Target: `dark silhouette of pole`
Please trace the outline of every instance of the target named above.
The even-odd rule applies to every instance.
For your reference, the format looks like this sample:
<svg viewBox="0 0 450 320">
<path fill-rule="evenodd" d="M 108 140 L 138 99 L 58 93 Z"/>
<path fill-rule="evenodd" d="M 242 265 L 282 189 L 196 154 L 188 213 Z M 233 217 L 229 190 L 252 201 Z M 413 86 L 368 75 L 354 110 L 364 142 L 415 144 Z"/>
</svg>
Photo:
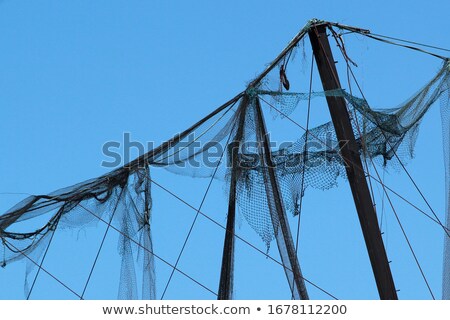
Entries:
<svg viewBox="0 0 450 320">
<path fill-rule="evenodd" d="M 243 96 L 238 109 L 238 120 L 236 133 L 234 139 L 229 146 L 229 158 L 231 162 L 231 174 L 228 211 L 226 229 L 223 250 L 221 272 L 218 294 L 218 300 L 231 300 L 233 293 L 234 254 L 235 228 L 236 204 L 236 187 L 240 172 L 239 159 L 239 148 L 243 138 L 246 112 L 247 112 L 248 100 L 247 94 Z"/>
<path fill-rule="evenodd" d="M 284 208 L 273 161 L 272 160 L 269 139 L 264 118 L 262 112 L 259 99 L 255 97 L 255 107 L 257 130 L 259 129 L 258 142 L 261 143 L 260 150 L 260 155 L 262 155 L 262 166 L 264 181 L 266 188 L 267 200 L 273 223 L 274 221 L 273 215 L 276 216 L 278 224 L 274 223 L 273 224 L 278 247 L 292 293 L 293 298 L 297 299 L 308 300 L 309 298 L 295 248 L 287 216 Z"/>
<path fill-rule="evenodd" d="M 378 290 L 381 299 L 386 300 L 394 300 L 398 299 L 393 279 L 375 211 L 370 194 L 354 134 L 344 98 L 339 96 L 327 96 L 326 98 L 333 123 L 339 143 L 341 155 L 346 165 L 346 169 L 348 180 L 350 185 L 369 256 Z M 332 90 L 341 89 L 341 87 L 334 60 L 328 39 L 327 32 L 327 25 L 324 23 L 319 23 L 310 28 L 309 35 L 324 90 Z"/>
</svg>

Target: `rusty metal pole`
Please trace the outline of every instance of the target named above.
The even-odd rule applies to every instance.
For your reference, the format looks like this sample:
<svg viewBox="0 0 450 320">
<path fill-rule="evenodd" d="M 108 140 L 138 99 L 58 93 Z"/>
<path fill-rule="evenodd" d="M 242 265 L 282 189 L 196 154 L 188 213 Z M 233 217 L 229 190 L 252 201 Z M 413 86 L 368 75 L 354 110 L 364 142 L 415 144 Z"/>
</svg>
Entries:
<svg viewBox="0 0 450 320">
<path fill-rule="evenodd" d="M 234 262 L 235 223 L 236 215 L 236 187 L 240 171 L 239 158 L 239 148 L 243 138 L 246 112 L 247 112 L 248 100 L 247 94 L 243 96 L 238 109 L 238 125 L 234 139 L 230 145 L 229 152 L 229 156 L 231 160 L 231 174 L 228 211 L 226 229 L 223 250 L 221 272 L 218 294 L 218 300 L 231 300 L 233 297 L 233 284 Z"/>
<path fill-rule="evenodd" d="M 298 259 L 288 220 L 283 203 L 274 163 L 272 162 L 269 137 L 261 108 L 259 99 L 255 99 L 255 110 L 257 122 L 260 132 L 260 140 L 263 158 L 262 160 L 263 166 L 267 170 L 266 191 L 268 194 L 268 199 L 269 211 L 271 204 L 271 199 L 273 199 L 273 209 L 279 224 L 279 229 L 277 230 L 274 224 L 274 229 L 278 234 L 276 237 L 277 243 L 285 270 L 292 292 L 293 299 L 309 300 L 309 296 Z M 287 258 L 282 256 L 287 254 Z"/>
</svg>

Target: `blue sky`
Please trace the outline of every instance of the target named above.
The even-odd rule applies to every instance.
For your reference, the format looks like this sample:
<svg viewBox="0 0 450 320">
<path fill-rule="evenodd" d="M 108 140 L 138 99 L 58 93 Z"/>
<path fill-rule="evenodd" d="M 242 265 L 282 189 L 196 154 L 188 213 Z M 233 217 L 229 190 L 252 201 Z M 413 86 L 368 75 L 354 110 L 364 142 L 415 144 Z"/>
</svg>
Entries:
<svg viewBox="0 0 450 320">
<path fill-rule="evenodd" d="M 0 212 L 3 212 L 25 196 L 6 193 L 43 194 L 109 172 L 99 164 L 105 159 L 100 150 L 106 141 L 121 141 L 124 133 L 129 132 L 134 140 L 158 144 L 184 129 L 235 95 L 276 56 L 308 20 L 313 17 L 366 28 L 378 33 L 450 48 L 450 39 L 446 34 L 449 3 L 444 0 L 417 4 L 405 1 L 331 1 L 311 2 L 289 1 L 58 1 L 17 1 L 5 0 L 0 2 L 0 151 Z M 341 298 L 377 298 L 376 292 L 350 193 L 344 181 L 340 181 L 340 188 L 324 192 L 312 191 L 305 199 L 301 259 L 305 276 Z M 402 102 L 430 79 L 441 65 L 437 59 L 359 38 L 352 43 L 351 57 L 359 64 L 358 74 L 370 103 L 377 107 L 393 107 Z M 436 105 L 426 117 L 420 131 L 415 158 L 407 167 L 440 217 L 444 217 L 444 184 L 439 109 Z M 237 244 L 236 298 L 290 298 L 282 270 L 244 245 Z M 442 264 L 442 231 L 396 198 L 397 206 L 435 294 L 440 297 Z M 200 219 L 181 262 L 181 267 L 213 288 L 217 287 L 223 231 Z M 174 260 L 195 213 L 159 191 L 155 191 L 154 220 L 155 252 L 161 252 L 170 262 Z M 387 221 L 386 242 L 400 298 L 428 299 L 429 296 L 391 214 Z M 194 204 L 199 204 L 206 182 L 197 182 L 165 172 L 154 172 L 157 178 Z M 0 298 L 23 298 L 23 266 L 0 269 L 0 283 L 7 283 L 12 289 L 0 291 Z M 214 298 L 177 274 L 166 298 Z M 220 183 L 216 182 L 204 209 L 224 223 L 226 211 L 226 197 Z M 389 172 L 385 180 L 424 210 L 424 204 L 403 173 Z M 39 290 L 43 297 L 73 298 L 55 285 Z M 158 289 L 159 295 L 171 269 L 157 263 Z M 262 243 L 243 220 L 239 232 L 262 248 Z M 52 261 L 57 264 L 67 258 L 67 250 L 54 248 Z M 298 138 L 303 132 L 287 124 L 280 134 Z M 108 288 L 113 285 L 99 276 L 98 287 Z M 311 297 L 328 298 L 311 288 Z M 114 298 L 114 294 L 105 289 L 106 297 Z M 323 107 L 319 117 L 327 118 Z"/>
</svg>

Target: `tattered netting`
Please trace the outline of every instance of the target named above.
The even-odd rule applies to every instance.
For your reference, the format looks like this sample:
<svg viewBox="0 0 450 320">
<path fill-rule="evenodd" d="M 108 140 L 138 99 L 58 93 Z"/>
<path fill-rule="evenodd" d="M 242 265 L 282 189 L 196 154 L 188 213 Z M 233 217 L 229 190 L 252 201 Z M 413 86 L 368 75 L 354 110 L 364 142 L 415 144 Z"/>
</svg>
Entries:
<svg viewBox="0 0 450 320">
<path fill-rule="evenodd" d="M 18 259 L 31 258 L 27 259 L 27 276 L 24 295 L 28 296 L 29 284 L 28 274 L 42 259 L 42 255 L 56 231 L 66 229 L 80 229 L 90 226 L 99 227 L 102 223 L 107 224 L 120 232 L 118 247 L 118 251 L 122 259 L 120 282 L 119 298 L 134 299 L 138 298 L 136 287 L 137 283 L 142 283 L 142 298 L 147 299 L 155 298 L 154 270 L 152 242 L 150 228 L 152 202 L 151 198 L 149 166 L 132 171 L 126 168 L 122 168 L 102 177 L 79 184 L 69 188 L 62 189 L 45 196 L 30 196 L 4 214 L 0 220 L 0 227 L 2 231 L 3 251 L 3 265 L 8 264 Z M 21 223 L 37 218 L 49 216 L 50 220 L 37 230 L 33 229 L 27 232 L 20 232 L 15 230 L 23 228 Z M 137 280 L 135 269 L 139 265 L 143 279 Z"/>
<path fill-rule="evenodd" d="M 373 110 L 364 98 L 354 96 L 343 90 L 304 93 L 288 92 L 280 83 L 279 68 L 266 73 L 262 79 L 184 132 L 125 166 L 103 176 L 45 195 L 27 197 L 0 217 L 0 235 L 2 240 L 0 261 L 4 267 L 19 259 L 28 259 L 25 295 L 29 294 L 31 278 L 27 275 L 40 264 L 55 232 L 65 229 L 78 229 L 88 227 L 110 226 L 110 232 L 118 232 L 118 253 L 121 258 L 121 266 L 118 297 L 125 299 L 156 299 L 155 285 L 154 246 L 151 229 L 152 203 L 150 169 L 154 170 L 161 167 L 171 172 L 196 178 L 215 178 L 225 182 L 224 190 L 228 190 L 232 171 L 237 169 L 236 200 L 241 213 L 249 225 L 261 238 L 268 249 L 275 238 L 293 295 L 299 290 L 295 284 L 286 234 L 291 231 L 281 226 L 276 210 L 277 201 L 281 201 L 284 211 L 294 215 L 298 214 L 300 200 L 308 187 L 325 190 L 336 186 L 339 178 L 346 175 L 344 162 L 339 153 L 339 146 L 332 123 L 328 122 L 309 130 L 288 147 L 271 151 L 270 157 L 273 163 L 277 186 L 280 192 L 280 199 L 274 198 L 273 185 L 269 184 L 268 164 L 262 160 L 266 151 L 262 147 L 264 122 L 256 116 L 260 107 L 280 110 L 280 121 L 290 115 L 301 102 L 317 97 L 336 96 L 343 97 L 347 102 L 361 156 L 380 161 L 384 165 L 396 165 L 398 158 L 403 160 L 413 156 L 414 145 L 420 122 L 432 104 L 440 98 L 442 105 L 446 167 L 449 168 L 448 137 L 448 111 L 450 70 L 447 61 L 434 78 L 412 97 L 397 108 Z M 450 283 L 449 243 L 446 238 L 445 282 Z M 238 144 L 239 168 L 232 168 L 230 158 Z M 287 65 L 285 57 L 274 65 Z M 449 297 L 449 285 L 444 288 L 444 296 Z M 238 130 L 242 130 L 242 137 L 235 141 Z M 450 227 L 449 213 L 447 209 L 447 227 Z M 292 49 L 283 54 L 291 57 Z M 244 114 L 244 121 L 240 122 L 238 118 Z M 316 147 L 312 151 L 308 146 L 312 144 Z M 447 171 L 447 189 L 450 180 Z"/>
</svg>

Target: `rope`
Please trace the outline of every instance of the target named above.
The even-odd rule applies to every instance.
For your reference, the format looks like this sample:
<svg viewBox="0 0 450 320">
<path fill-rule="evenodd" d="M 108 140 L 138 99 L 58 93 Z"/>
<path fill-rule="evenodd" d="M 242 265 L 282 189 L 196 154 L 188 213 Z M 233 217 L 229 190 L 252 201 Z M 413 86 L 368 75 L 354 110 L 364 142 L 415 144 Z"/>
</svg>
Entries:
<svg viewBox="0 0 450 320">
<path fill-rule="evenodd" d="M 154 161 L 155 164 L 162 164 L 162 161 L 174 156 L 184 150 L 190 147 L 193 143 L 197 142 L 200 138 L 210 131 L 213 127 L 215 127 L 220 120 L 232 109 L 237 102 L 238 101 L 234 101 L 230 107 L 209 127 L 197 137 L 192 141 L 182 148 L 179 149 L 175 152 L 161 159 L 155 160 Z M 203 151 L 203 149 L 191 155 L 190 154 L 190 158 L 194 157 L 194 156 Z M 185 160 L 178 160 L 179 161 L 174 164 L 184 161 Z"/>
<path fill-rule="evenodd" d="M 306 124 L 305 141 L 303 153 L 303 166 L 305 167 L 306 160 L 308 151 L 307 149 L 307 145 L 309 129 L 310 116 L 311 98 L 313 79 L 314 55 L 312 55 L 311 64 L 309 86 L 309 96 L 307 108 L 307 119 Z M 305 170 L 303 170 L 302 174 L 301 189 L 301 193 L 299 205 L 298 223 L 297 227 L 296 242 L 295 251 L 298 255 L 298 250 L 299 236 L 300 230 L 301 218 L 303 199 L 304 186 L 305 174 Z"/>
<path fill-rule="evenodd" d="M 330 27 L 329 29 L 331 30 L 336 43 L 340 50 L 343 57 L 346 62 L 347 68 L 346 67 L 347 80 L 349 88 L 350 95 L 354 96 L 353 95 L 351 83 L 350 78 L 350 69 L 349 62 L 356 66 L 357 66 L 355 62 L 350 59 L 346 51 L 343 39 Z M 366 157 L 367 151 L 367 146 L 362 134 L 360 127 L 358 122 L 356 120 L 356 125 L 358 133 L 361 138 L 361 143 L 363 151 L 363 164 L 364 162 L 366 172 L 370 172 Z M 376 212 L 376 202 L 372 182 L 370 175 L 368 177 L 370 191 L 373 205 Z M 354 112 L 354 118 L 357 119 L 357 114 L 355 109 Z M 348 105 L 346 102 L 347 110 L 350 113 L 348 109 Z"/>
<path fill-rule="evenodd" d="M 428 283 L 421 267 L 414 252 L 407 236 L 405 232 L 404 233 L 404 235 L 407 240 L 407 242 L 410 247 L 410 249 L 415 259 L 419 269 L 420 270 L 425 281 L 433 297 L 434 300 L 434 296 L 432 293 Z M 292 121 L 295 125 L 296 124 L 304 130 L 306 131 L 306 129 L 292 119 L 291 119 L 283 113 L 266 101 L 261 98 L 260 99 L 262 100 L 279 112 L 288 119 Z M 388 189 L 382 182 L 381 179 L 375 179 L 372 175 L 372 178 L 383 186 L 383 188 Z M 397 221 L 398 221 L 403 231 L 404 231 L 404 230 L 398 217 L 397 216 Z M 367 176 L 371 176 L 370 173 L 366 173 L 363 168 L 359 168 L 359 169 L 364 171 L 365 172 Z M 314 137 L 316 138 L 320 141 L 324 143 L 326 143 L 317 137 Z M 386 196 L 388 197 L 387 193 Z"/>
<path fill-rule="evenodd" d="M 175 267 L 170 263 L 149 249 L 145 247 L 141 244 L 119 229 L 115 227 L 109 222 L 97 215 L 89 209 L 85 207 L 80 203 L 79 205 L 89 213 L 91 214 L 109 227 L 128 239 L 139 247 L 148 252 L 161 261 L 167 265 L 173 268 Z M 207 287 L 184 272 L 178 268 L 175 268 L 178 272 L 205 289 L 213 294 L 217 296 L 217 293 Z"/>
<path fill-rule="evenodd" d="M 424 47 L 435 49 L 443 51 L 450 52 L 450 49 L 439 47 L 432 45 L 425 44 L 413 41 L 407 40 L 402 39 L 389 36 L 372 33 L 370 33 L 374 36 L 385 38 L 393 40 L 407 43 L 417 45 Z"/>
<path fill-rule="evenodd" d="M 327 22 L 326 24 L 329 26 L 334 26 L 340 29 L 342 29 L 357 33 L 375 40 L 394 45 L 417 51 L 423 53 L 439 58 L 439 59 L 448 60 L 448 57 L 446 57 L 424 50 L 420 48 L 395 42 L 389 40 L 393 40 L 411 44 L 418 45 L 424 47 L 450 52 L 449 49 L 442 48 L 434 46 L 397 38 L 372 33 L 368 30 L 357 28 L 336 23 Z"/>
<path fill-rule="evenodd" d="M 313 78 L 314 55 L 312 55 L 311 64 L 309 84 L 309 96 L 307 108 L 307 118 L 306 125 L 305 140 L 303 154 L 303 166 L 305 169 L 307 158 L 307 145 L 309 129 L 310 116 L 311 98 Z M 299 236 L 300 232 L 301 218 L 303 202 L 304 183 L 305 177 L 305 170 L 303 170 L 302 175 L 299 204 L 298 209 L 298 221 L 296 235 L 295 252 L 297 256 L 298 254 Z M 291 299 L 294 300 L 294 296 L 292 295 Z"/>
<path fill-rule="evenodd" d="M 385 195 L 384 192 L 382 193 L 381 206 L 382 208 L 380 220 L 380 229 L 382 229 L 383 224 L 383 220 L 385 208 L 384 203 L 385 199 Z M 383 168 L 383 172 L 382 179 L 384 185 L 385 180 L 385 176 L 386 170 L 387 169 Z"/>
<path fill-rule="evenodd" d="M 387 199 L 391 207 L 405 239 L 412 254 L 418 268 L 434 301 L 435 299 L 433 293 L 415 252 L 408 237 L 399 217 L 392 202 L 382 183 L 383 189 Z M 359 122 L 357 117 L 355 117 L 355 121 L 358 132 L 361 138 L 362 144 L 365 150 L 365 139 L 360 130 Z M 343 56 L 346 62 L 347 67 L 347 71 L 354 75 L 348 60 L 345 53 Z M 375 165 L 372 158 L 369 157 L 371 161 L 375 171 L 379 179 L 382 180 Z M 355 77 L 353 77 L 355 82 L 357 85 L 361 93 L 363 98 L 367 101 L 365 98 L 363 93 Z M 402 165 L 402 167 L 406 170 L 402 163 L 397 155 L 396 156 L 397 158 Z M 385 137 L 387 142 L 389 142 L 385 135 L 383 131 L 382 132 Z M 394 150 L 394 154 L 396 154 L 395 150 L 391 147 L 392 150 Z M 367 162 L 366 163 L 366 168 L 368 171 Z M 408 175 L 412 180 L 412 178 L 408 173 Z M 364 157 L 365 161 L 366 161 L 366 157 Z M 414 185 L 417 186 L 413 181 Z"/>
<path fill-rule="evenodd" d="M 385 185 L 386 189 L 393 193 L 398 197 L 407 203 L 419 212 L 434 222 L 442 227 L 447 231 L 450 231 L 450 229 L 444 226 L 444 225 L 421 209 L 400 194 L 389 186 Z M 267 101 L 260 97 L 261 100 L 265 102 L 268 106 L 272 108 L 279 113 L 284 117 L 290 121 L 303 130 L 306 131 L 306 128 L 301 125 L 293 119 L 271 104 Z M 382 181 L 378 179 L 366 171 L 362 168 L 357 168 L 363 171 L 367 176 L 372 178 L 376 183 L 382 184 Z M 322 143 L 326 144 L 326 142 L 310 132 L 311 137 L 312 136 Z M 352 163 L 348 159 L 342 158 L 346 161 Z"/>
<path fill-rule="evenodd" d="M 401 166 L 406 173 L 408 177 L 411 181 L 418 192 L 428 207 L 431 211 L 433 215 L 448 237 L 450 237 L 450 233 L 440 220 L 439 218 L 422 192 L 413 178 L 401 160 L 397 153 L 395 149 L 391 144 L 386 136 L 385 131 L 381 130 L 382 133 L 385 138 L 386 141 L 393 152 L 396 158 L 399 162 Z M 362 97 L 366 102 L 367 100 L 350 66 L 349 70 L 357 86 L 360 93 L 361 93 Z M 377 121 L 377 125 L 379 126 L 379 124 L 376 118 L 373 118 Z M 367 117 L 365 114 L 361 113 L 363 116 Z"/>
<path fill-rule="evenodd" d="M 235 233 L 234 232 L 234 236 L 238 239 L 242 241 L 249 246 L 269 259 L 278 264 L 284 268 L 292 272 L 292 270 L 260 249 Z M 198 210 L 194 206 L 190 204 L 174 193 L 152 179 L 151 181 L 160 188 L 168 193 L 187 206 L 194 210 Z M 339 300 L 335 296 L 330 293 L 304 277 L 301 278 L 327 295 L 336 300 Z M 198 212 L 207 219 L 226 231 L 226 227 L 222 225 L 218 222 L 201 211 Z"/>
<path fill-rule="evenodd" d="M 186 245 L 193 230 L 195 224 L 199 215 L 201 209 L 207 196 L 220 164 L 223 158 L 225 152 L 225 148 L 221 154 L 220 158 L 215 169 L 207 187 L 200 204 L 197 210 L 194 218 L 189 230 L 176 261 L 175 265 L 171 273 L 161 297 L 162 301 L 169 286 L 176 268 L 184 251 Z M 234 129 L 236 122 L 234 123 L 227 140 L 226 145 L 228 145 L 230 139 Z M 233 104 L 232 108 L 235 105 Z"/>
<path fill-rule="evenodd" d="M 87 287 L 89 283 L 98 259 L 103 246 L 107 235 L 111 225 L 114 215 L 116 211 L 125 188 L 122 188 L 113 211 L 109 222 L 104 234 L 100 245 L 95 258 L 87 279 L 82 292 L 80 299 L 83 299 L 83 297 L 86 291 Z"/>
<path fill-rule="evenodd" d="M 435 300 L 435 298 L 428 281 L 419 262 L 419 261 L 415 252 L 407 235 L 405 230 L 395 209 L 391 200 L 383 184 L 381 184 L 382 186 L 387 199 L 392 209 L 398 223 L 401 229 L 403 235 L 413 256 L 417 266 L 428 289 L 431 295 L 433 300 Z M 372 159 L 372 164 L 378 177 L 380 178 L 378 171 L 375 166 Z"/>
<path fill-rule="evenodd" d="M 58 217 L 56 222 L 54 226 L 55 230 L 52 231 L 51 237 L 45 251 L 42 259 L 39 265 L 39 267 L 34 278 L 32 285 L 28 294 L 26 300 L 29 300 L 32 292 L 33 290 L 38 277 L 41 269 L 46 257 L 51 244 L 54 237 L 59 220 L 60 217 Z"/>
<path fill-rule="evenodd" d="M 19 252 L 25 257 L 38 267 L 38 268 L 44 272 L 59 283 L 68 290 L 79 298 L 81 299 L 83 298 L 67 285 L 60 280 L 54 275 L 41 266 L 26 254 L 25 253 L 25 252 L 16 247 L 10 242 L 5 239 L 2 239 L 5 243 L 6 244 L 11 247 L 18 252 Z"/>
</svg>

